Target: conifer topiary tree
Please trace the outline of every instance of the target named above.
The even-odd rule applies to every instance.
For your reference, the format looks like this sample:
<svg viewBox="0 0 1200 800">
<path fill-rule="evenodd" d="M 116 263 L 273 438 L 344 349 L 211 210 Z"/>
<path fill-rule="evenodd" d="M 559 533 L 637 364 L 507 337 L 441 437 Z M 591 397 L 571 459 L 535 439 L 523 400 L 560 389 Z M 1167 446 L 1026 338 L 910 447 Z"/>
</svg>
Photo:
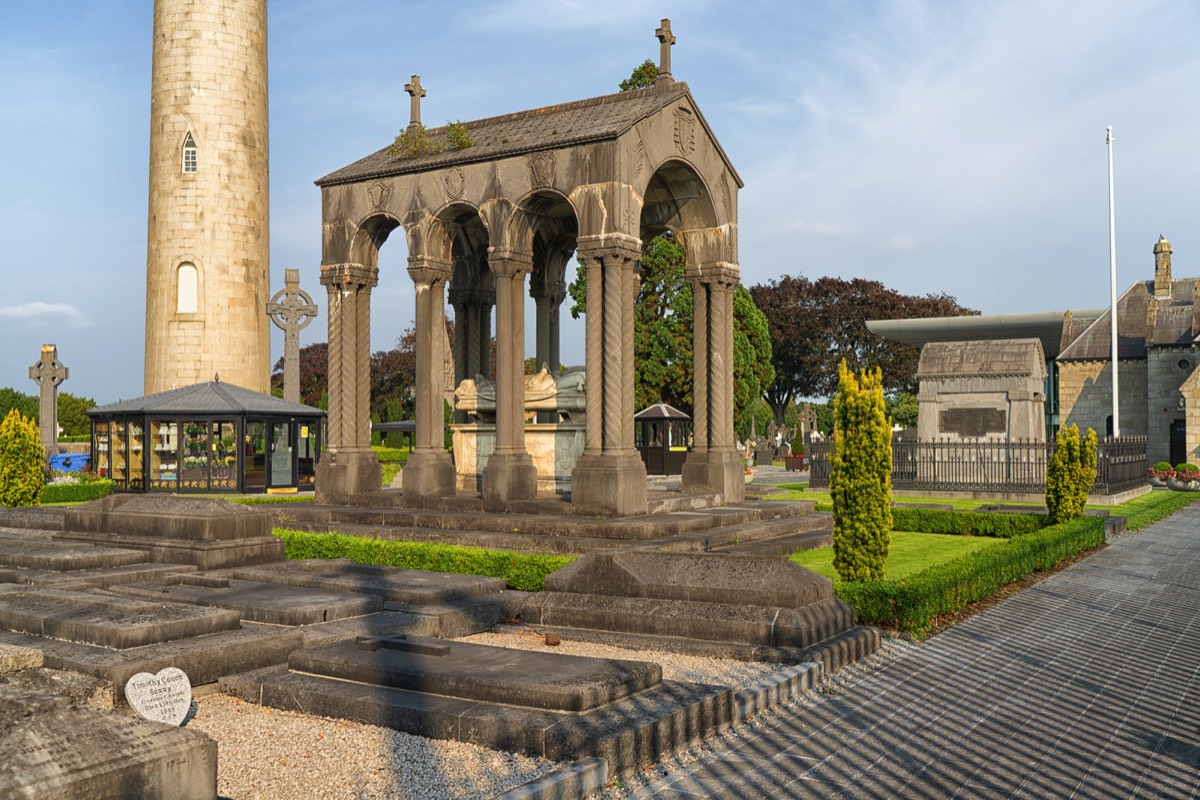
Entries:
<svg viewBox="0 0 1200 800">
<path fill-rule="evenodd" d="M 881 370 L 865 371 L 858 380 L 843 360 L 839 366 L 839 389 L 833 400 L 834 416 L 833 452 L 830 479 L 834 521 L 834 566 L 844 581 L 881 580 L 885 577 L 885 566 L 893 520 L 891 505 L 891 471 L 892 467 L 891 426 L 885 412 Z"/>
<path fill-rule="evenodd" d="M 10 507 L 39 505 L 44 479 L 43 469 L 44 454 L 37 425 L 15 409 L 11 409 L 0 425 L 0 505 Z"/>
<path fill-rule="evenodd" d="M 1059 523 L 1082 516 L 1089 492 L 1096 478 L 1098 442 L 1095 431 L 1089 428 L 1085 437 L 1081 440 L 1078 427 L 1073 424 L 1060 429 L 1056 437 L 1056 447 L 1047 469 L 1045 499 L 1048 516 L 1052 522 Z"/>
</svg>

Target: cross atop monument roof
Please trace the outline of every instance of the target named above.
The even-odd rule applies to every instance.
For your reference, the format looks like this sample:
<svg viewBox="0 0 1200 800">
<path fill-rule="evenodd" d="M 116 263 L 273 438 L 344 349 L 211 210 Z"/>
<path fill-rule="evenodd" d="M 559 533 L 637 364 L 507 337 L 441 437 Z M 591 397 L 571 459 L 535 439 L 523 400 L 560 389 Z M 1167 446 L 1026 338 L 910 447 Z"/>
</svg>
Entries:
<svg viewBox="0 0 1200 800">
<path fill-rule="evenodd" d="M 411 82 L 404 86 L 405 91 L 410 94 L 410 122 L 408 127 L 410 130 L 416 128 L 421 124 L 420 117 L 420 101 L 427 93 L 420 83 L 420 76 L 415 74 L 411 76 Z"/>
<path fill-rule="evenodd" d="M 668 83 L 673 82 L 670 66 L 670 49 L 676 42 L 676 38 L 671 30 L 669 18 L 662 18 L 660 27 L 654 32 L 660 43 L 660 60 L 658 72 L 658 81 L 665 79 Z"/>
</svg>

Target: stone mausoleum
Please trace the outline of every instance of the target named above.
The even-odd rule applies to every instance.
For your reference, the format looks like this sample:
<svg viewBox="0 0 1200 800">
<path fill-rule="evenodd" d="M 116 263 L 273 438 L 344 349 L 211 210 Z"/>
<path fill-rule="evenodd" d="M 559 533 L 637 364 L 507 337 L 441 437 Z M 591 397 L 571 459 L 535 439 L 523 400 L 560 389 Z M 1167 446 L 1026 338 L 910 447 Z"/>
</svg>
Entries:
<svg viewBox="0 0 1200 800">
<path fill-rule="evenodd" d="M 1117 301 L 1119 428 L 1121 436 L 1145 436 L 1147 461 L 1200 462 L 1200 305 L 1197 296 L 1200 278 L 1173 278 L 1172 247 L 1162 236 L 1153 246 L 1154 278 L 1133 283 Z M 1046 433 L 1051 437 L 1060 425 L 1076 424 L 1082 430 L 1090 427 L 1103 437 L 1113 432 L 1112 408 L 1111 309 L 910 320 L 880 320 L 867 323 L 871 332 L 924 348 L 940 343 L 962 348 L 1024 338 L 1037 338 L 1046 360 L 1043 401 Z M 922 383 L 921 419 L 926 419 L 926 402 L 944 404 L 945 398 Z M 932 430 L 928 424 L 920 428 L 923 439 Z"/>
<path fill-rule="evenodd" d="M 477 474 L 458 472 L 443 445 L 442 375 L 446 295 L 455 312 L 455 385 L 488 373 L 494 309 L 495 380 L 485 399 L 490 452 L 477 477 L 485 507 L 499 509 L 536 497 L 541 477 L 528 447 L 524 373 L 524 305 L 527 291 L 537 306 L 536 362 L 558 370 L 558 321 L 567 263 L 573 254 L 586 272 L 586 366 L 581 386 L 586 408 L 581 450 L 570 471 L 571 504 L 588 513 L 631 515 L 647 512 L 646 470 L 634 440 L 633 308 L 643 243 L 669 231 L 686 248 L 686 274 L 694 295 L 694 441 L 683 472 L 684 491 L 713 495 L 719 503 L 741 502 L 745 484 L 733 433 L 733 292 L 738 280 L 737 193 L 742 183 L 685 84 L 674 80 L 670 70 L 671 23 L 661 21 L 658 82 L 652 87 L 573 102 L 427 130 L 420 124 L 421 100 L 427 93 L 416 75 L 406 87 L 411 96 L 408 154 L 386 147 L 318 180 L 323 200 L 323 263 L 320 274 L 329 299 L 329 449 L 318 468 L 318 499 L 335 502 L 380 487 L 380 465 L 370 448 L 369 379 L 371 292 L 377 283 L 379 250 L 396 230 L 403 232 L 416 299 L 417 368 L 415 449 L 403 473 L 404 502 L 418 504 L 454 494 Z"/>
</svg>

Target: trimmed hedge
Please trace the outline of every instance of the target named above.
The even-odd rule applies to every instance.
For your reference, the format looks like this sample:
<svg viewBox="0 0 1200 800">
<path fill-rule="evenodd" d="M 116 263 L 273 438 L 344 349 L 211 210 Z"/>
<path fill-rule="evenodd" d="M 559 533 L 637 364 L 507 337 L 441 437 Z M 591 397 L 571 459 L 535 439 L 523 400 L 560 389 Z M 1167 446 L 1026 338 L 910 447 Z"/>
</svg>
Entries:
<svg viewBox="0 0 1200 800">
<path fill-rule="evenodd" d="M 942 564 L 900 581 L 870 581 L 836 584 L 836 594 L 854 608 L 859 622 L 894 628 L 919 637 L 927 634 L 935 617 L 960 611 L 969 604 L 992 596 L 1004 586 L 1023 579 L 1033 572 L 1045 570 L 1081 552 L 1100 546 L 1105 540 L 1105 522 L 1103 518 L 1085 517 L 1011 538 L 1006 544 L 985 549 Z"/>
<path fill-rule="evenodd" d="M 1036 532 L 1050 524 L 1044 514 L 1018 514 L 911 508 L 894 508 L 893 512 L 894 530 L 927 533 L 970 535 L 1006 538 Z"/>
<path fill-rule="evenodd" d="M 363 563 L 393 566 L 410 569 L 499 577 L 503 578 L 509 588 L 531 592 L 544 590 L 544 577 L 576 559 L 573 555 L 528 554 L 446 544 L 384 540 L 350 536 L 334 533 L 314 533 L 276 528 L 273 533 L 284 541 L 286 558 L 290 560 L 348 558 Z"/>
<path fill-rule="evenodd" d="M 63 484 L 48 484 L 43 487 L 41 497 L 42 504 L 77 502 L 84 502 L 102 498 L 113 493 L 113 481 L 106 479 L 98 479 L 87 483 Z"/>
</svg>

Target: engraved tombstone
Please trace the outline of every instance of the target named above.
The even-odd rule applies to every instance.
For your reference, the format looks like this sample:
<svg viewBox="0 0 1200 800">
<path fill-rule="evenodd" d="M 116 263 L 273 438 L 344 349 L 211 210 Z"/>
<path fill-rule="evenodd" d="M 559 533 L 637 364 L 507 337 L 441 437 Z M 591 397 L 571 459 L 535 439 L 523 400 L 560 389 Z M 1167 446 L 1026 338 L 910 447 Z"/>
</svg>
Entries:
<svg viewBox="0 0 1200 800">
<path fill-rule="evenodd" d="M 190 709 L 192 700 L 191 685 L 186 673 L 175 667 L 167 667 L 154 674 L 144 672 L 138 673 L 129 679 L 125 687 L 125 696 L 131 707 L 146 719 L 177 726 L 183 723 Z"/>
</svg>

